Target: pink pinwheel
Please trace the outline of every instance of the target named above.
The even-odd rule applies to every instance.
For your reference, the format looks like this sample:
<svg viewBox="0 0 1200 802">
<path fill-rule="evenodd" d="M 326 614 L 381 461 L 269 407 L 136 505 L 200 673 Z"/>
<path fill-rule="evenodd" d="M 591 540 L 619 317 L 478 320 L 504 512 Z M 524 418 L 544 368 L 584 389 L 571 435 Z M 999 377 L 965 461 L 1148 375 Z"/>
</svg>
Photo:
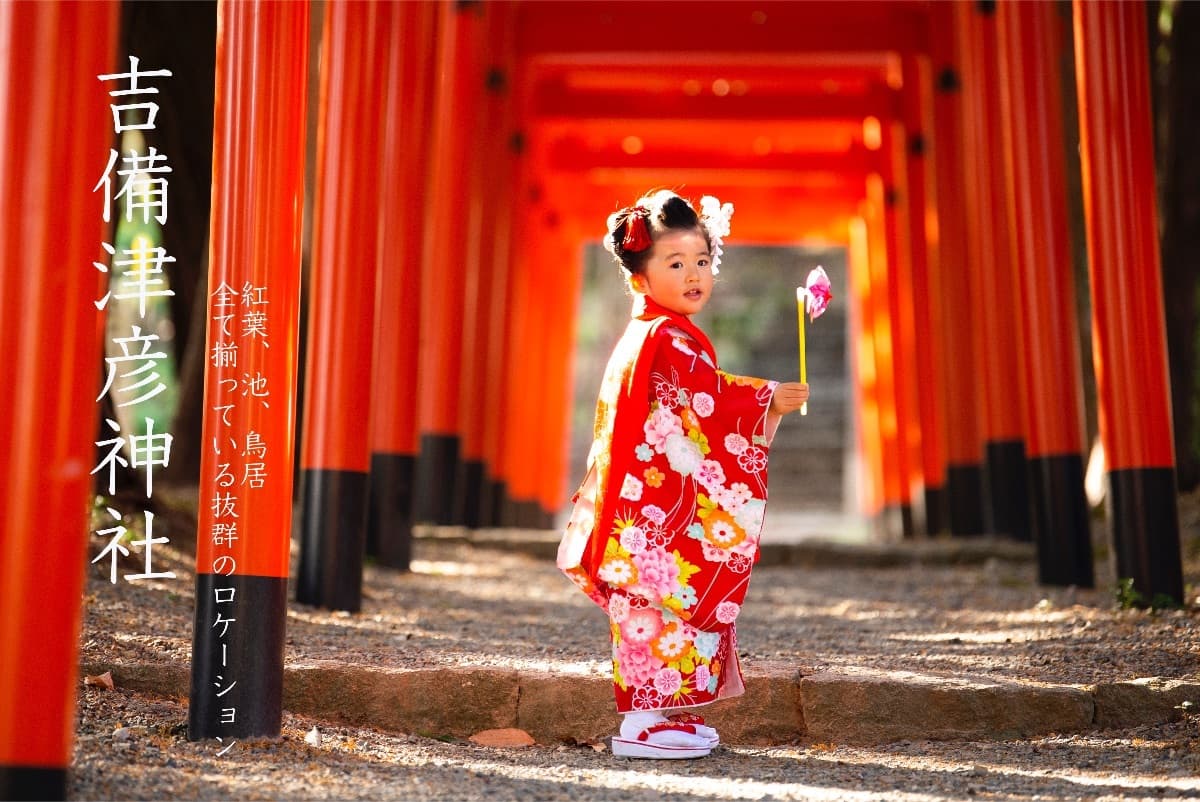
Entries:
<svg viewBox="0 0 1200 802">
<path fill-rule="evenodd" d="M 798 305 L 800 376 L 801 383 L 807 383 L 804 322 L 804 312 L 806 308 L 809 313 L 810 321 L 814 320 L 824 312 L 832 298 L 831 285 L 827 275 L 821 266 L 817 266 L 808 274 L 806 286 L 797 288 L 796 292 Z M 800 410 L 802 415 L 807 415 L 807 404 L 805 401 Z"/>
<path fill-rule="evenodd" d="M 818 266 L 809 273 L 804 291 L 808 298 L 807 307 L 811 321 L 820 316 L 827 308 L 832 298 L 831 284 L 829 279 L 822 267 Z"/>
</svg>

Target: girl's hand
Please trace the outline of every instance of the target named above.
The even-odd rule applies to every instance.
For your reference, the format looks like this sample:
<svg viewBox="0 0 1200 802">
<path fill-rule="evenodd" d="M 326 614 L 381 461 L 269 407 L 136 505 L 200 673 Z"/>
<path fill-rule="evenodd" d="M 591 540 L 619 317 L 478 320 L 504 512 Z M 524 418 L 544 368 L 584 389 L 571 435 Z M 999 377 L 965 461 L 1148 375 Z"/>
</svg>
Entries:
<svg viewBox="0 0 1200 802">
<path fill-rule="evenodd" d="M 771 400 L 770 411 L 781 416 L 798 410 L 809 398 L 809 387 L 807 383 L 785 382 L 777 385 Z"/>
</svg>

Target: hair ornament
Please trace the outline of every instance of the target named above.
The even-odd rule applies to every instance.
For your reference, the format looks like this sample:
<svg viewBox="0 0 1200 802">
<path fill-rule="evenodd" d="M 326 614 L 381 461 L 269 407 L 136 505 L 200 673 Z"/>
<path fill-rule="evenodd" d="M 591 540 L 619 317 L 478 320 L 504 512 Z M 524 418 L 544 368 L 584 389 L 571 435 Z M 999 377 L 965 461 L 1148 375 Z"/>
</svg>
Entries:
<svg viewBox="0 0 1200 802">
<path fill-rule="evenodd" d="M 650 210 L 644 206 L 638 205 L 627 209 L 625 217 L 626 232 L 621 244 L 623 250 L 632 253 L 637 253 L 645 250 L 653 245 L 647 224 L 647 220 L 650 214 Z"/>
<path fill-rule="evenodd" d="M 711 270 L 714 276 L 720 272 L 718 268 L 722 251 L 723 238 L 730 233 L 730 220 L 734 210 L 732 203 L 727 202 L 723 204 L 714 196 L 706 195 L 701 198 L 701 208 L 700 219 L 709 237 L 711 248 Z"/>
</svg>

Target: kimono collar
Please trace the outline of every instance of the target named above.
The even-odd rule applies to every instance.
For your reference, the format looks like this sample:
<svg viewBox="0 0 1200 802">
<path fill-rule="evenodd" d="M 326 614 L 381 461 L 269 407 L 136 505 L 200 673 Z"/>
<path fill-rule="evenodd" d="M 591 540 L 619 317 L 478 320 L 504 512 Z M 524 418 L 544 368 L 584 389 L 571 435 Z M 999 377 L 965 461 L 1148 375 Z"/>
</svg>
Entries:
<svg viewBox="0 0 1200 802">
<path fill-rule="evenodd" d="M 673 325 L 682 330 L 695 340 L 708 354 L 713 365 L 717 365 L 715 350 L 710 340 L 688 317 L 667 309 L 656 302 L 647 295 L 636 292 L 633 303 L 632 314 L 633 319 L 647 321 L 665 318 Z"/>
</svg>

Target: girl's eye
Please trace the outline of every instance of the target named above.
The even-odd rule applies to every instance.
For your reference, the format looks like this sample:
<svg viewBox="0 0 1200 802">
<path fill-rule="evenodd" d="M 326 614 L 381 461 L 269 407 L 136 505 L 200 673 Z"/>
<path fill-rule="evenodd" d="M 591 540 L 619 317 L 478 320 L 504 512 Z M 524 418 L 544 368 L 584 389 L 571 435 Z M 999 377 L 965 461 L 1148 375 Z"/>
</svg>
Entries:
<svg viewBox="0 0 1200 802">
<path fill-rule="evenodd" d="M 678 261 L 676 262 L 671 263 L 670 267 L 673 269 L 678 269 L 683 267 L 683 263 Z"/>
<path fill-rule="evenodd" d="M 708 259 L 700 259 L 698 263 L 698 267 L 708 267 L 710 263 Z"/>
</svg>

